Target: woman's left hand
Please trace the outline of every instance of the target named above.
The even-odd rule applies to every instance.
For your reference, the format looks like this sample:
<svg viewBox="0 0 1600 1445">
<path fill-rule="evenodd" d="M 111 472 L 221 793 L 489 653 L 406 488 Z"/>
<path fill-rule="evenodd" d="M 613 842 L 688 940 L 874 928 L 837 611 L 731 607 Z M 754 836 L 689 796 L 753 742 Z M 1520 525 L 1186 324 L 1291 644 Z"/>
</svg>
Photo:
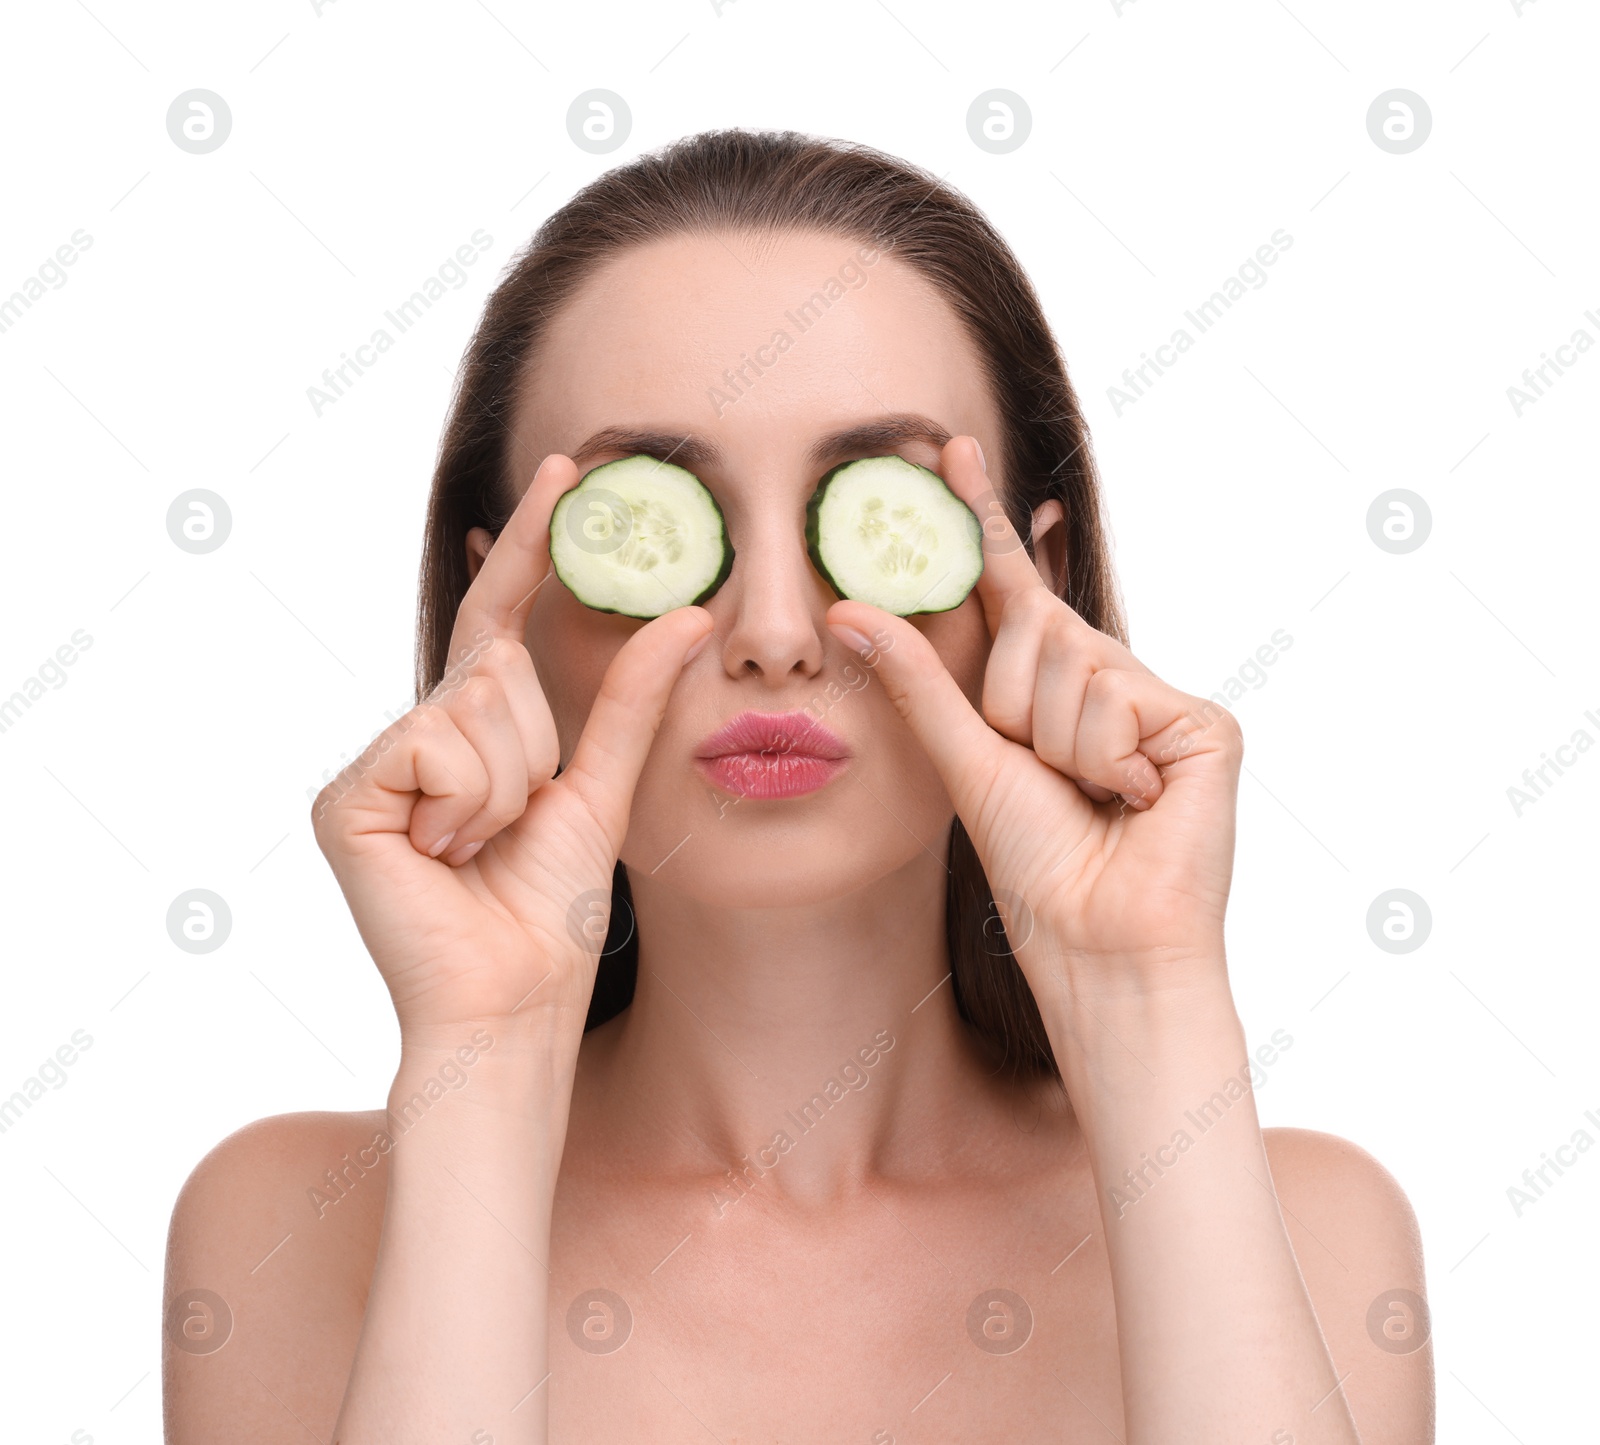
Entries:
<svg viewBox="0 0 1600 1445">
<path fill-rule="evenodd" d="M 944 448 L 941 471 L 952 490 L 979 511 L 984 530 L 984 569 L 976 587 L 992 643 L 983 680 L 981 717 L 924 635 L 911 622 L 856 600 L 831 605 L 826 621 L 853 629 L 876 644 L 862 653 L 937 768 L 988 877 L 1014 952 L 1042 1005 L 1046 978 L 1059 972 L 1074 991 L 1148 994 L 1167 985 L 1220 977 L 1224 910 L 1231 877 L 1236 792 L 1242 753 L 1241 732 L 1230 712 L 1163 683 L 1119 642 L 1093 628 L 1048 588 L 1002 509 L 982 506 L 992 491 L 973 439 L 958 436 Z"/>
</svg>

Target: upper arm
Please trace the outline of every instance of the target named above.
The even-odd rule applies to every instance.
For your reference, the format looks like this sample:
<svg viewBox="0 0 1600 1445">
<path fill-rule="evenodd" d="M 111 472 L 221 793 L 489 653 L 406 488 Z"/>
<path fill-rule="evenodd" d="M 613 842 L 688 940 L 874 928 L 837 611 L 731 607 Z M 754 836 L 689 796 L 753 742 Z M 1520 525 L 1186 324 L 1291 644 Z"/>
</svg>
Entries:
<svg viewBox="0 0 1600 1445">
<path fill-rule="evenodd" d="M 261 1119 L 223 1140 L 197 1165 L 178 1196 L 169 1230 L 164 1295 L 163 1344 L 164 1404 L 168 1445 L 193 1445 L 223 1439 L 247 1439 L 259 1445 L 305 1441 L 307 1429 L 324 1441 L 331 1436 L 360 1330 L 370 1258 L 374 1204 L 381 1220 L 382 1178 L 371 1180 L 365 1197 L 346 1163 L 364 1141 L 355 1114 L 297 1114 Z M 325 1172 L 343 1169 L 355 1185 L 331 1208 L 316 1202 L 333 1196 Z"/>
<path fill-rule="evenodd" d="M 1368 1152 L 1337 1136 L 1301 1129 L 1267 1129 L 1264 1133 L 1273 1180 L 1291 1242 L 1363 1445 L 1426 1445 L 1434 1439 L 1433 1363 L 1420 1232 L 1411 1205 L 1393 1176 Z"/>
</svg>

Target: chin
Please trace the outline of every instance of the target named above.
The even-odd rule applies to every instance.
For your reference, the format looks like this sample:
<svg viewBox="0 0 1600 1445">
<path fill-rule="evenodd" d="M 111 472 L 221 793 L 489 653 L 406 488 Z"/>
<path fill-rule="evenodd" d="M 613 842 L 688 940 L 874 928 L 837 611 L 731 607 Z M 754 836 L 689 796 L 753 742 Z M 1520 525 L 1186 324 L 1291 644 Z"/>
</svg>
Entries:
<svg viewBox="0 0 1600 1445">
<path fill-rule="evenodd" d="M 697 777 L 670 802 L 654 803 L 642 785 L 621 856 L 635 881 L 644 874 L 695 900 L 721 908 L 748 909 L 812 905 L 847 896 L 895 872 L 917 857 L 929 858 L 913 837 L 848 778 L 840 775 L 823 788 L 800 797 L 771 800 L 722 794 Z M 904 821 L 938 853 L 942 851 L 933 841 L 939 820 L 908 816 Z"/>
</svg>

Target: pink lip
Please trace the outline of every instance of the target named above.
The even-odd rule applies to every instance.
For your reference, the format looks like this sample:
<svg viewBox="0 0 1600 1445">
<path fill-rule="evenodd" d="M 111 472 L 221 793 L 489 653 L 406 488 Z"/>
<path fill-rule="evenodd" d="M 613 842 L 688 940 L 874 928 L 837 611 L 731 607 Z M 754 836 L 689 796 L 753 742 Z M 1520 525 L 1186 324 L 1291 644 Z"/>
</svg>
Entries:
<svg viewBox="0 0 1600 1445">
<path fill-rule="evenodd" d="M 800 796 L 818 790 L 842 772 L 850 751 L 838 736 L 801 710 L 769 714 L 746 710 L 703 741 L 695 752 L 696 764 L 704 776 L 735 796 L 771 799 Z"/>
</svg>

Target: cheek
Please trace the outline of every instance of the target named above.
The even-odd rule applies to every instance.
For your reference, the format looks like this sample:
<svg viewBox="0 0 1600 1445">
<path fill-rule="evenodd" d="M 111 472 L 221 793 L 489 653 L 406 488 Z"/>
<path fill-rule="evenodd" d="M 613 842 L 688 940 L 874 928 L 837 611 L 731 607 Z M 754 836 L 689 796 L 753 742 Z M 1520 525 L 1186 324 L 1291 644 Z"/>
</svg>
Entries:
<svg viewBox="0 0 1600 1445">
<path fill-rule="evenodd" d="M 525 641 L 556 727 L 563 763 L 570 761 L 608 667 L 633 629 L 626 621 L 588 610 L 563 589 L 540 597 L 530 614 Z"/>
<path fill-rule="evenodd" d="M 980 710 L 985 668 L 990 648 L 990 641 L 981 603 L 974 592 L 958 607 L 948 612 L 908 618 L 930 643 L 975 710 Z"/>
<path fill-rule="evenodd" d="M 889 823 L 899 831 L 909 828 L 917 837 L 930 840 L 946 828 L 954 812 L 937 769 L 881 688 L 872 688 L 881 707 L 879 727 L 881 766 L 894 775 L 900 789 L 899 823 Z M 981 712 L 982 687 L 989 640 L 980 604 L 974 595 L 952 612 L 911 617 L 907 619 L 929 642 L 975 711 Z"/>
</svg>

